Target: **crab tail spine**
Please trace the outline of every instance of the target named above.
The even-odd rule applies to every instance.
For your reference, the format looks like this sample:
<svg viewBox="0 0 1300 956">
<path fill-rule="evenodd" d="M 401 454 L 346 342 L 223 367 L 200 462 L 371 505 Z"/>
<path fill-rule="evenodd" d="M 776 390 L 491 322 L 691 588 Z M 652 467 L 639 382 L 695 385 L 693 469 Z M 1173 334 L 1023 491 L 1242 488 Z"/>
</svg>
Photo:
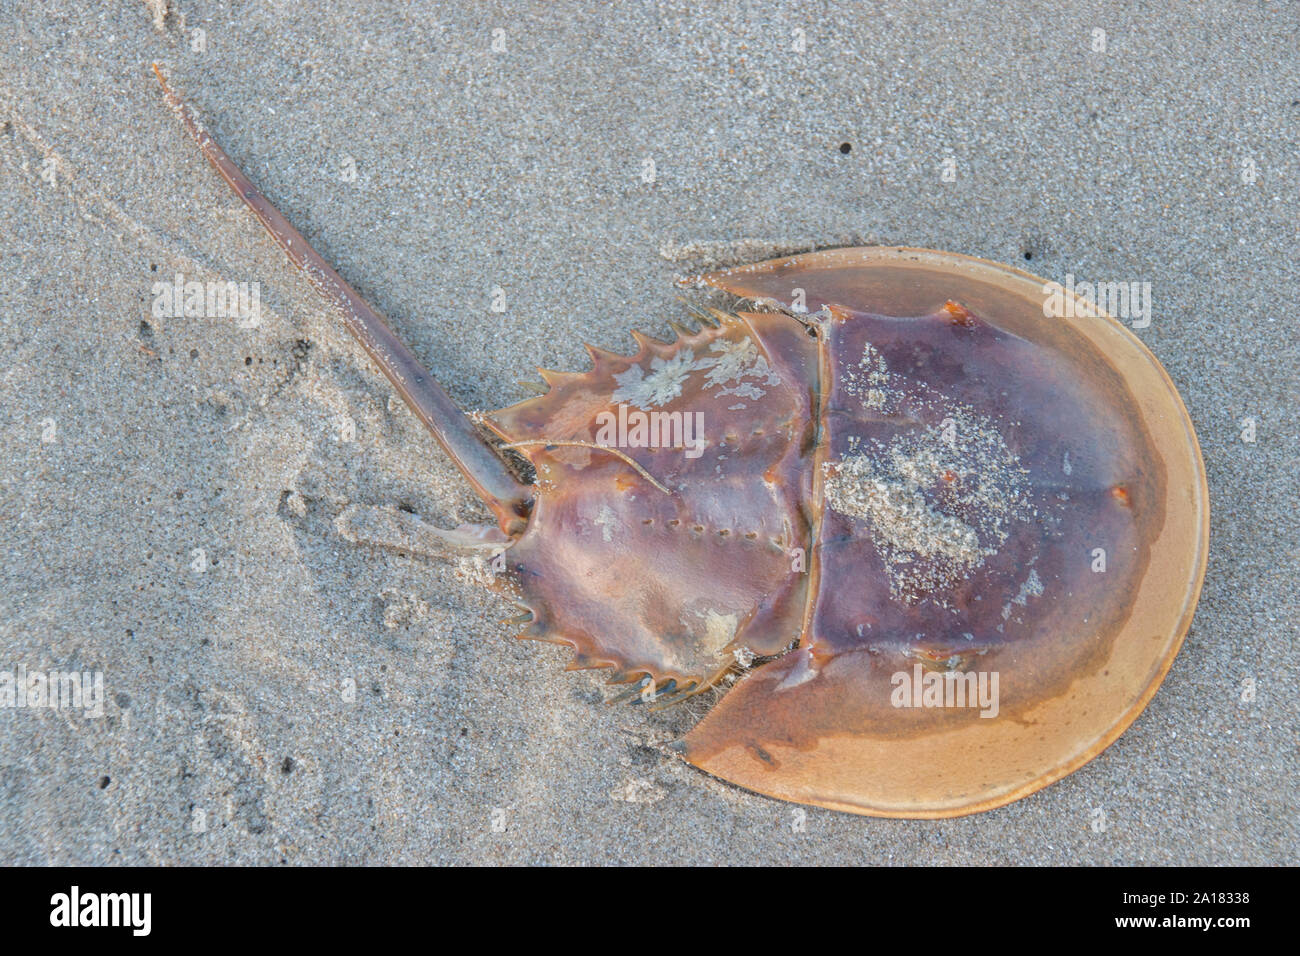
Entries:
<svg viewBox="0 0 1300 956">
<path fill-rule="evenodd" d="M 310 245 L 231 160 L 171 88 L 156 62 L 153 66 L 166 99 L 209 162 L 238 195 L 287 254 L 331 305 L 341 312 L 344 323 L 494 513 L 502 530 L 511 535 L 518 534 L 532 501 L 532 491 L 485 438 L 375 310 L 366 303 Z"/>
</svg>

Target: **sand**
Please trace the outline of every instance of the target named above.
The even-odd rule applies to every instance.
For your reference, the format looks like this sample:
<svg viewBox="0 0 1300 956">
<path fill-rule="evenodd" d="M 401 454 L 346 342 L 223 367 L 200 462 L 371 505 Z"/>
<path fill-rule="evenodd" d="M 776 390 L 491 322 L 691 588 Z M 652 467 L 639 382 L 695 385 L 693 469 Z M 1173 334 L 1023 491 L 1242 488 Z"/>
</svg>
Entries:
<svg viewBox="0 0 1300 956">
<path fill-rule="evenodd" d="M 1296 863 L 1300 420 L 1296 331 L 1300 83 L 1294 11 L 1286 5 L 1039 4 L 629 4 L 618 14 L 568 3 L 418 5 L 346 0 L 323 12 L 295 3 L 0 3 L 0 404 L 6 448 L 0 459 L 0 668 L 102 672 L 104 713 L 0 708 L 0 863 L 981 863 Z M 1140 334 L 1177 382 L 1203 443 L 1214 513 L 1210 566 L 1193 631 L 1150 708 L 1112 748 L 1069 778 L 1001 810 L 941 823 L 876 820 L 778 803 L 709 779 L 660 751 L 696 714 L 604 706 L 598 675 L 564 672 L 565 651 L 509 638 L 511 612 L 454 565 L 349 542 L 335 520 L 350 507 L 406 510 L 444 528 L 485 516 L 456 471 L 180 130 L 148 71 L 155 58 L 269 197 L 391 322 L 466 408 L 491 409 L 522 399 L 534 366 L 586 369 L 582 341 L 629 352 L 632 327 L 663 336 L 682 309 L 672 280 L 692 268 L 835 244 L 880 242 L 947 249 L 1020 265 L 1051 279 L 1150 281 L 1154 316 Z M 258 283 L 262 321 L 154 316 L 154 284 L 185 279 Z"/>
</svg>

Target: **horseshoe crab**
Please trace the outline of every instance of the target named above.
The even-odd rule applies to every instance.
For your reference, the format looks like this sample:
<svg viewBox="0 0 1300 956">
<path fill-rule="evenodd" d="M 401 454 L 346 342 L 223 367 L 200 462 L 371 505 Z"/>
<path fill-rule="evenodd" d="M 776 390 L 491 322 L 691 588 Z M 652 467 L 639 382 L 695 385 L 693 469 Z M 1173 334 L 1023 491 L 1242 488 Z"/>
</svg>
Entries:
<svg viewBox="0 0 1300 956">
<path fill-rule="evenodd" d="M 594 367 L 583 373 L 544 372 L 545 393 L 475 420 L 462 412 L 389 328 L 245 177 L 186 108 L 155 66 L 164 94 L 206 157 L 326 299 L 482 498 L 497 525 L 440 533 L 443 545 L 494 554 L 495 587 L 524 608 L 522 637 L 568 644 L 574 669 L 595 667 L 664 705 L 718 688 L 716 704 L 675 748 L 685 761 L 726 781 L 781 799 L 870 815 L 941 818 L 993 808 L 1026 795 L 1075 770 L 1115 740 L 1143 710 L 1171 665 L 1194 613 L 1208 553 L 1208 492 L 1197 440 L 1179 395 L 1157 360 L 1126 327 L 1082 299 L 1054 318 L 1043 307 L 1049 284 L 1016 269 L 955 254 L 908 248 L 847 248 L 809 253 L 696 277 L 696 282 L 753 304 L 737 311 L 701 311 L 699 327 L 676 326 L 671 343 L 633 333 L 639 349 L 628 357 L 589 347 Z"/>
</svg>

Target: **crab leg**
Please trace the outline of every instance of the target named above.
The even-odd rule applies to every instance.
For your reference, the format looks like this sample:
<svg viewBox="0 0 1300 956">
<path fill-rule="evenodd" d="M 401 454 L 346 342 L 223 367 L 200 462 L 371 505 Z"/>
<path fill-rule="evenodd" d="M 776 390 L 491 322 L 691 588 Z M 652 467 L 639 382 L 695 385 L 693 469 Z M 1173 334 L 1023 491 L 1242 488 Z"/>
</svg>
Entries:
<svg viewBox="0 0 1300 956">
<path fill-rule="evenodd" d="M 533 490 L 523 482 L 413 354 L 394 334 L 382 317 L 359 296 L 248 179 L 195 118 L 164 77 L 157 63 L 152 65 L 168 102 L 211 164 L 251 210 L 274 239 L 329 303 L 341 312 L 345 324 L 494 513 L 503 532 L 517 535 L 532 502 Z"/>
</svg>

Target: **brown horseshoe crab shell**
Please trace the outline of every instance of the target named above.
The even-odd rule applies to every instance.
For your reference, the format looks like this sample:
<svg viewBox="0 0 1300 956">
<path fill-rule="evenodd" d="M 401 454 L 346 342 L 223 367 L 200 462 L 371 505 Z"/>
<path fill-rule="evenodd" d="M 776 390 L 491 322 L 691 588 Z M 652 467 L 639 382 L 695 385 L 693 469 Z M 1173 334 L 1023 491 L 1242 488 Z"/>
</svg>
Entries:
<svg viewBox="0 0 1300 956">
<path fill-rule="evenodd" d="M 1064 317 L 1044 317 L 1045 282 L 992 262 L 924 250 L 869 248 L 818 252 L 701 277 L 702 283 L 777 309 L 728 314 L 667 344 L 638 335 L 633 357 L 591 349 L 595 368 L 580 374 L 544 372 L 550 391 L 485 419 L 502 443 L 489 441 L 367 305 L 243 175 L 164 82 L 167 98 L 205 155 L 323 295 L 482 497 L 499 527 L 436 533 L 447 546 L 497 554 L 504 569 L 495 584 L 529 611 L 524 636 L 571 645 L 575 668 L 613 668 L 612 682 L 649 681 L 663 703 L 718 686 L 755 661 L 679 745 L 685 760 L 727 781 L 783 799 L 873 815 L 943 817 L 995 807 L 1032 792 L 1080 766 L 1119 736 L 1152 697 L 1182 642 L 1198 597 L 1208 547 L 1208 506 L 1204 470 L 1192 427 L 1176 391 L 1156 359 L 1118 322 L 1075 300 Z M 658 442 L 626 434 L 630 412 L 668 422 Z M 521 478 L 505 446 L 531 461 L 536 479 Z"/>
<path fill-rule="evenodd" d="M 768 795 L 860 813 L 940 817 L 994 807 L 1045 786 L 1100 752 L 1134 720 L 1166 674 L 1193 613 L 1205 564 L 1208 514 L 1204 474 L 1194 434 L 1176 391 L 1153 356 L 1121 324 L 1078 301 L 1061 318 L 1044 316 L 1047 282 L 994 263 L 929 250 L 866 248 L 808 254 L 701 277 L 702 283 L 783 311 L 745 312 L 669 344 L 644 339 L 630 358 L 594 351 L 595 368 L 579 375 L 546 374 L 552 390 L 492 416 L 493 427 L 507 441 L 555 441 L 532 452 L 540 493 L 528 529 L 506 555 L 533 623 L 524 636 L 571 643 L 578 667 L 614 666 L 619 680 L 644 674 L 683 693 L 710 685 L 730 666 L 733 652 L 775 656 L 731 688 L 680 745 L 686 760 L 718 777 Z M 674 447 L 626 451 L 673 494 L 660 494 L 618 459 L 563 442 L 593 439 L 599 416 L 628 404 L 665 413 L 700 414 L 715 441 L 694 461 Z M 967 706 L 925 706 L 925 693 L 941 683 L 947 705 L 968 690 Z M 805 300 L 812 337 L 788 310 L 797 296 Z M 989 706 L 972 707 L 983 679 Z"/>
</svg>

